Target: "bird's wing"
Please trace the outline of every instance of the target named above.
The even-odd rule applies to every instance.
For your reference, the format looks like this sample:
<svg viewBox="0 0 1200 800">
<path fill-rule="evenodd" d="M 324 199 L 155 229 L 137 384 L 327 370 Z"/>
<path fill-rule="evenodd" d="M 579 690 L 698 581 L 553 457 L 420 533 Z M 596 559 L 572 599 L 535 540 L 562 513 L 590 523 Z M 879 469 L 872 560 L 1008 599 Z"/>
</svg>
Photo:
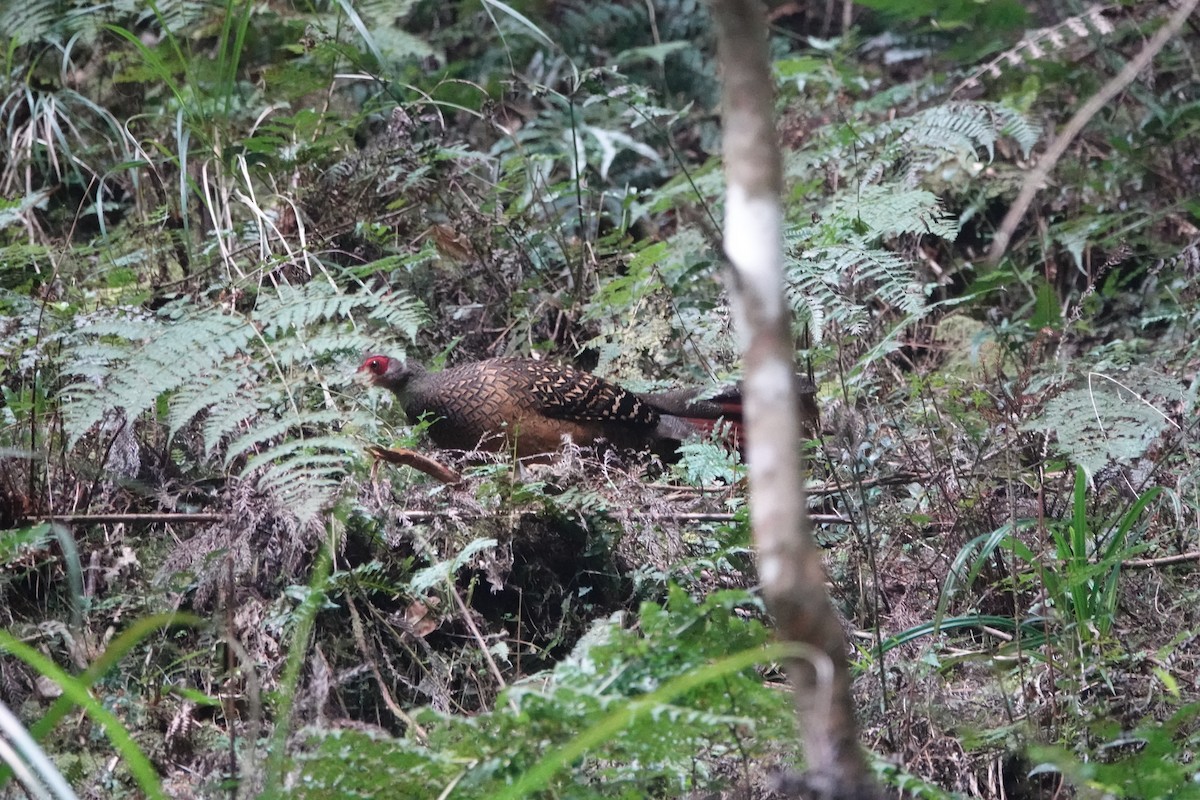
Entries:
<svg viewBox="0 0 1200 800">
<path fill-rule="evenodd" d="M 658 420 L 658 412 L 634 394 L 611 382 L 586 372 L 572 368 L 534 361 L 528 368 L 530 395 L 538 405 L 538 411 L 548 417 L 568 420 L 614 422 L 636 425 L 654 425 Z"/>
</svg>

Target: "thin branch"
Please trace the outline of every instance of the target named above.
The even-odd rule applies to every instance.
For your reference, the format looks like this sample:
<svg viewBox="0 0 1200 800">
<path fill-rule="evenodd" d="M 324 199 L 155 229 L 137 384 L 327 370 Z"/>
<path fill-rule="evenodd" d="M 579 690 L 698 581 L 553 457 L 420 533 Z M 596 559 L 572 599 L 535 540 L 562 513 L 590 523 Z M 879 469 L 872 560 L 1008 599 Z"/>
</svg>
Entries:
<svg viewBox="0 0 1200 800">
<path fill-rule="evenodd" d="M 45 517 L 38 521 L 52 521 L 67 524 L 197 524 L 221 522 L 229 517 L 225 514 L 209 513 L 146 513 L 142 514 L 89 514 L 55 515 Z M 452 518 L 459 520 L 479 520 L 511 517 L 510 513 L 473 513 L 469 514 L 448 510 L 410 510 L 397 512 L 395 517 L 401 522 L 420 522 Z M 652 514 L 645 517 L 652 521 L 701 522 L 731 522 L 736 520 L 737 514 L 726 512 L 681 512 Z M 816 514 L 811 517 L 816 522 L 824 524 L 851 524 L 853 520 L 834 514 Z"/>
<path fill-rule="evenodd" d="M 503 688 L 508 685 L 493 656 L 485 638 L 475 622 L 470 609 L 465 602 L 458 590 L 456 585 L 451 581 L 448 585 L 448 590 L 455 601 L 464 622 L 479 646 L 482 655 L 498 685 Z M 516 701 L 510 697 L 509 703 L 513 710 L 517 710 Z"/>
<path fill-rule="evenodd" d="M 163 512 L 161 513 L 123 513 L 101 514 L 70 514 L 48 515 L 35 518 L 35 521 L 50 521 L 68 524 L 154 524 L 215 523 L 226 519 L 229 515 L 221 513 L 185 513 Z"/>
<path fill-rule="evenodd" d="M 1200 551 L 1192 551 L 1184 553 L 1156 558 L 1126 560 L 1121 563 L 1121 567 L 1127 569 L 1146 569 L 1196 561 L 1200 561 Z"/>
<path fill-rule="evenodd" d="M 348 593 L 345 597 L 351 616 L 351 625 L 353 636 L 361 654 L 372 672 L 380 691 L 380 695 L 388 709 L 411 730 L 422 744 L 428 743 L 428 733 L 418 722 L 395 702 L 366 641 L 360 616 L 352 597 Z"/>
</svg>

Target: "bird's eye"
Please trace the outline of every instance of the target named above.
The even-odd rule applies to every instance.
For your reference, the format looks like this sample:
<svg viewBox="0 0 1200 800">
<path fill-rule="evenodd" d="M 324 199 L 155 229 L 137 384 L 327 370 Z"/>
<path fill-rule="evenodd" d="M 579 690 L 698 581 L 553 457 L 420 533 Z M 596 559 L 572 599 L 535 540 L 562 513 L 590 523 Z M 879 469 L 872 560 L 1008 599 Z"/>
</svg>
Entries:
<svg viewBox="0 0 1200 800">
<path fill-rule="evenodd" d="M 371 356 L 366 359 L 359 368 L 359 372 L 368 372 L 377 376 L 381 376 L 386 373 L 388 362 L 388 358 L 381 356 Z"/>
</svg>

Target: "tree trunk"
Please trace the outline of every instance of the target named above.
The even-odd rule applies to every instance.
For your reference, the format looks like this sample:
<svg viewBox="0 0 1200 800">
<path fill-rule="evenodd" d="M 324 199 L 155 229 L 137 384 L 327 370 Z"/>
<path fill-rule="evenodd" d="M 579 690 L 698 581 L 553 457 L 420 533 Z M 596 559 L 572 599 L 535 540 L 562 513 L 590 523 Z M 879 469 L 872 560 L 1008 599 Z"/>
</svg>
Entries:
<svg viewBox="0 0 1200 800">
<path fill-rule="evenodd" d="M 768 59 L 765 11 L 759 0 L 712 0 L 723 80 L 722 99 L 726 184 L 725 250 L 732 265 L 734 308 L 744 354 L 744 407 L 750 487 L 750 515 L 764 595 L 781 640 L 799 644 L 805 654 L 788 662 L 809 771 L 791 789 L 805 795 L 842 798 L 875 797 L 878 793 L 858 744 L 844 639 L 836 613 L 824 590 L 824 573 L 806 509 L 790 315 L 784 300 L 781 208 L 782 164 L 774 124 L 774 90 Z"/>
</svg>

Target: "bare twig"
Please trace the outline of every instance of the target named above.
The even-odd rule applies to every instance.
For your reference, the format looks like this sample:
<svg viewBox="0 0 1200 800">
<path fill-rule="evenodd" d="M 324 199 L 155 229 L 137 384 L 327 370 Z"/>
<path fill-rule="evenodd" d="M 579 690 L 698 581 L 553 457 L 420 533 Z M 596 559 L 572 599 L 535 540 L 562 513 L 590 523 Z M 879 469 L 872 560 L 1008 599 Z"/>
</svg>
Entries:
<svg viewBox="0 0 1200 800">
<path fill-rule="evenodd" d="M 429 457 L 410 449 L 398 448 L 385 448 L 377 446 L 372 446 L 367 449 L 372 455 L 379 459 L 390 463 L 410 466 L 446 484 L 456 484 L 462 481 L 462 476 L 451 468 Z"/>
<path fill-rule="evenodd" d="M 448 586 L 449 592 L 454 599 L 466 625 L 475 639 L 485 660 L 497 683 L 502 688 L 508 686 L 503 675 L 494 659 L 485 639 L 472 617 L 471 611 L 463 599 L 456 586 L 451 581 Z M 515 701 L 509 700 L 515 710 Z"/>
<path fill-rule="evenodd" d="M 146 513 L 142 514 L 80 514 L 47 516 L 43 520 L 71 524 L 192 524 L 215 523 L 225 520 L 228 515 L 216 513 Z M 728 512 L 681 512 L 653 514 L 647 518 L 654 521 L 700 522 L 730 522 L 736 520 L 736 515 Z M 412 522 L 422 522 L 448 518 L 452 513 L 448 510 L 409 510 L 396 512 L 396 517 L 399 521 Z M 456 519 L 469 520 L 478 520 L 510 516 L 509 512 L 466 514 L 454 511 L 453 515 Z M 852 520 L 833 514 L 812 515 L 813 521 L 825 524 L 850 524 Z"/>
<path fill-rule="evenodd" d="M 859 481 L 860 488 L 869 488 L 927 482 L 933 479 L 934 472 L 898 472 L 893 474 Z M 725 485 L 713 485 L 702 487 L 681 486 L 663 483 L 644 484 L 649 489 L 674 492 L 680 494 L 700 495 L 728 491 L 729 487 Z M 837 482 L 826 482 L 818 484 L 807 484 L 805 491 L 807 496 L 842 494 L 845 490 L 844 484 Z M 963 477 L 991 477 L 993 473 L 982 471 L 980 472 L 963 473 Z"/>
<path fill-rule="evenodd" d="M 651 519 L 656 521 L 661 520 L 668 520 L 680 522 L 731 522 L 735 520 L 737 515 L 730 513 L 716 512 L 712 513 L 698 512 L 682 512 L 684 513 L 652 515 Z M 831 514 L 810 514 L 810 518 L 814 523 L 827 524 L 852 524 L 853 520 L 839 515 Z"/>
<path fill-rule="evenodd" d="M 1174 555 L 1155 558 L 1126 560 L 1121 563 L 1121 568 L 1132 569 L 1145 569 L 1166 566 L 1194 561 L 1200 561 L 1200 551 L 1191 551 Z"/>
<path fill-rule="evenodd" d="M 347 607 L 351 614 L 351 625 L 354 638 L 362 656 L 371 670 L 380 691 L 380 695 L 388 709 L 412 731 L 421 743 L 426 743 L 428 739 L 428 732 L 410 715 L 399 706 L 393 698 L 366 641 L 360 616 L 352 598 L 346 594 Z"/>
<path fill-rule="evenodd" d="M 163 512 L 159 513 L 123 513 L 101 514 L 70 514 L 48 515 L 38 518 L 38 521 L 51 521 L 69 524 L 148 524 L 169 523 L 173 524 L 194 523 L 212 523 L 221 521 L 228 516 L 222 513 L 186 513 Z"/>
</svg>

